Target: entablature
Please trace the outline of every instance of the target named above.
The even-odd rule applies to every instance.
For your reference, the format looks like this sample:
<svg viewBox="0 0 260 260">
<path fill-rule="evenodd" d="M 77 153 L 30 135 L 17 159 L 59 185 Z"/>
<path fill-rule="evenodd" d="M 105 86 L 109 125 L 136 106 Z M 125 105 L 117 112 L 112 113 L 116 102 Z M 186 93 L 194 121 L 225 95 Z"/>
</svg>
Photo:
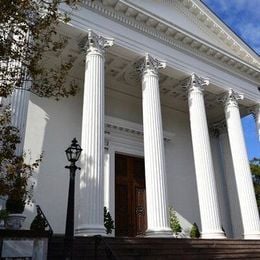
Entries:
<svg viewBox="0 0 260 260">
<path fill-rule="evenodd" d="M 124 0 L 102 0 L 100 1 L 85 1 L 83 7 L 107 17 L 135 30 L 140 31 L 146 35 L 175 48 L 183 50 L 211 62 L 215 63 L 219 66 L 227 68 L 240 75 L 243 75 L 248 78 L 259 82 L 260 78 L 260 62 L 250 56 L 249 51 L 243 50 L 246 54 L 239 57 L 229 53 L 222 49 L 198 37 L 171 23 L 141 9 Z M 195 6 L 187 3 L 193 0 L 187 0 L 188 2 L 184 5 L 190 8 L 198 8 Z M 220 38 L 225 38 L 223 33 L 220 33 Z M 197 15 L 197 12 L 190 10 Z M 233 45 L 238 46 L 234 41 Z M 242 51 L 241 45 L 239 50 Z M 209 24 L 213 24 L 212 20 Z M 230 37 L 229 42 L 232 41 Z"/>
</svg>

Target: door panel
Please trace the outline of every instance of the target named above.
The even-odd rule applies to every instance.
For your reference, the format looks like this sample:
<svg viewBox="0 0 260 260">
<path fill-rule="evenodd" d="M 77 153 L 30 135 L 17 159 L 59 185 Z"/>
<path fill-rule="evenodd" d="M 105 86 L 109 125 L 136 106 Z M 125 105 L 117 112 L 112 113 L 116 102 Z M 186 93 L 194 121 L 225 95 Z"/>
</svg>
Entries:
<svg viewBox="0 0 260 260">
<path fill-rule="evenodd" d="M 136 186 L 135 191 L 135 210 L 136 228 L 136 235 L 144 235 L 147 227 L 146 218 L 146 204 L 145 189 L 143 188 L 137 188 Z"/>
<path fill-rule="evenodd" d="M 146 205 L 145 192 L 145 182 L 144 163 L 144 159 L 142 158 L 133 157 L 124 155 L 116 154 L 115 159 L 115 175 L 116 179 L 115 188 L 115 232 L 116 236 L 130 236 L 143 235 L 147 227 Z"/>
</svg>

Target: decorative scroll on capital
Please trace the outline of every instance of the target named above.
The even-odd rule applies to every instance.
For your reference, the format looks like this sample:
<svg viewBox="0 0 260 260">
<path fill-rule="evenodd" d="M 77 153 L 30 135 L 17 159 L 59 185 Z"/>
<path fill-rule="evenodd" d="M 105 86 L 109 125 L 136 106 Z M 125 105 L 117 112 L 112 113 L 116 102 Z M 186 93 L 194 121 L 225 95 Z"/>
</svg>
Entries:
<svg viewBox="0 0 260 260">
<path fill-rule="evenodd" d="M 244 99 L 244 95 L 236 92 L 232 89 L 229 89 L 228 93 L 225 94 L 225 95 L 218 99 L 219 102 L 223 102 L 225 106 L 226 107 L 231 105 L 233 106 L 237 106 L 238 108 L 238 100 L 242 100 Z"/>
<path fill-rule="evenodd" d="M 200 92 L 204 91 L 205 86 L 208 86 L 209 84 L 209 80 L 205 78 L 200 77 L 194 73 L 192 73 L 191 77 L 188 78 L 184 80 L 181 84 L 183 89 L 188 90 L 190 92 L 195 90 Z"/>
<path fill-rule="evenodd" d="M 142 59 L 138 62 L 135 65 L 137 72 L 138 72 L 142 75 L 149 72 L 154 74 L 157 75 L 158 75 L 158 70 L 166 67 L 166 63 L 165 61 L 161 61 L 152 57 L 152 56 L 147 53 L 145 56 L 144 60 Z"/>
<path fill-rule="evenodd" d="M 97 51 L 102 53 L 104 52 L 106 48 L 113 46 L 114 42 L 114 39 L 101 36 L 89 29 L 88 31 L 88 35 L 82 39 L 79 45 L 82 50 L 86 52 Z"/>
</svg>

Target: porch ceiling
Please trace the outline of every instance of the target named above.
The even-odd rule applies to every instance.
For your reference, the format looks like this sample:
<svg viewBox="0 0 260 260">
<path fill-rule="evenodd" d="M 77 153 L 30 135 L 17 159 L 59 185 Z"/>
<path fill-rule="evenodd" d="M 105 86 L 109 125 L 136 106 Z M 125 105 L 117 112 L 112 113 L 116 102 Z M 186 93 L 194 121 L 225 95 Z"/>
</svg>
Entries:
<svg viewBox="0 0 260 260">
<path fill-rule="evenodd" d="M 108 91 L 112 90 L 121 93 L 137 98 L 141 100 L 141 80 L 135 69 L 135 63 L 143 57 L 141 55 L 116 45 L 114 45 L 107 50 L 106 56 L 105 71 L 106 75 L 105 84 Z M 187 94 L 182 85 L 182 81 L 191 76 L 183 72 L 166 66 L 166 69 L 160 70 L 160 85 L 161 101 L 162 105 L 174 109 L 188 113 L 188 105 Z M 83 88 L 84 81 L 85 59 L 85 55 L 79 48 L 78 44 L 85 34 L 74 27 L 72 31 L 68 26 L 61 25 L 61 33 L 62 37 L 66 37 L 68 41 L 67 45 L 63 51 L 56 56 L 46 57 L 46 66 L 51 66 L 61 60 L 66 58 L 69 54 L 73 56 L 74 60 L 74 65 L 68 77 L 74 79 L 81 88 Z M 205 103 L 207 115 L 210 122 L 214 122 L 224 118 L 223 104 L 217 102 L 218 97 L 224 94 L 224 90 L 210 83 L 205 90 Z M 241 108 L 242 114 L 247 114 L 247 108 L 254 104 L 248 100 L 241 101 Z"/>
</svg>

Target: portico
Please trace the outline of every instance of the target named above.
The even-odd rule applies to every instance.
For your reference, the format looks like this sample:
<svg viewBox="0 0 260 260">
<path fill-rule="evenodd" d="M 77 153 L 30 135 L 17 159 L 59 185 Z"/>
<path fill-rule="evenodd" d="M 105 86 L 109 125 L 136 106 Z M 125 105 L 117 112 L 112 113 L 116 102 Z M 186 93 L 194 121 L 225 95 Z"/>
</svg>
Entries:
<svg viewBox="0 0 260 260">
<path fill-rule="evenodd" d="M 73 56 L 74 64 L 69 76 L 75 80 L 81 90 L 76 96 L 57 103 L 30 95 L 29 101 L 24 150 L 30 149 L 35 157 L 44 149 L 46 156 L 41 165 L 36 187 L 37 201 L 47 213 L 56 233 L 63 233 L 63 214 L 65 209 L 66 181 L 56 176 L 63 176 L 64 158 L 56 151 L 63 151 L 67 141 L 76 136 L 83 149 L 81 160 L 81 171 L 78 175 L 76 189 L 75 236 L 105 235 L 103 220 L 103 206 L 107 207 L 113 219 L 121 221 L 123 213 L 119 216 L 117 205 L 130 201 L 126 209 L 131 216 L 125 219 L 126 225 L 131 225 L 138 218 L 134 214 L 147 214 L 139 218 L 139 223 L 147 223 L 145 236 L 159 237 L 170 236 L 168 208 L 173 205 L 182 224 L 184 236 L 188 237 L 191 226 L 196 221 L 204 238 L 215 239 L 230 238 L 260 239 L 259 215 L 255 199 L 240 118 L 253 112 L 256 122 L 257 131 L 260 135 L 259 85 L 260 69 L 259 61 L 248 47 L 198 1 L 194 0 L 164 1 L 103 0 L 99 1 L 85 1 L 79 9 L 72 14 L 70 25 L 60 25 L 60 35 L 68 38 L 68 43 L 60 57 L 51 57 L 48 62 L 55 62 L 69 54 Z M 127 170 L 118 170 L 119 160 L 126 160 Z M 143 160 L 145 170 L 133 171 Z M 127 190 L 128 195 L 118 204 L 119 197 Z M 134 192 L 137 187 L 139 199 L 138 203 Z M 124 186 L 123 193 L 118 192 L 120 185 Z M 53 191 L 59 186 L 59 196 Z M 22 116 L 17 122 L 24 122 Z M 130 234 L 136 234 L 133 227 Z"/>
<path fill-rule="evenodd" d="M 182 96 L 182 104 L 189 112 L 191 134 L 197 186 L 202 234 L 202 238 L 225 238 L 222 227 L 217 190 L 208 127 L 225 111 L 228 128 L 229 141 L 231 148 L 232 162 L 226 161 L 229 165 L 233 165 L 235 173 L 236 187 L 239 191 L 239 206 L 241 210 L 244 238 L 249 239 L 255 239 L 260 238 L 259 217 L 255 200 L 252 181 L 245 148 L 241 154 L 241 147 L 245 147 L 240 120 L 237 114 L 228 111 L 230 104 L 241 97 L 232 90 L 225 90 L 218 87 L 218 93 L 213 93 L 209 91 L 204 95 L 207 86 L 211 84 L 209 80 L 200 77 L 194 73 L 187 77 L 184 73 L 181 79 L 167 89 L 164 84 L 174 82 L 174 76 L 160 74 L 158 69 L 165 68 L 166 63 L 159 60 L 149 54 L 135 61 L 124 70 L 124 80 L 132 83 L 137 81 L 140 88 L 137 93 L 142 100 L 143 126 L 137 124 L 129 127 L 127 121 L 121 120 L 121 127 L 116 121 L 107 123 L 104 119 L 105 110 L 104 101 L 104 88 L 108 88 L 122 68 L 112 71 L 111 58 L 115 55 L 111 52 L 105 56 L 106 47 L 112 46 L 112 39 L 101 36 L 95 32 L 89 31 L 86 48 L 87 57 L 86 62 L 84 93 L 83 122 L 88 126 L 81 128 L 89 131 L 82 131 L 82 146 L 85 151 L 82 161 L 82 168 L 80 180 L 80 200 L 79 209 L 80 223 L 76 229 L 76 235 L 82 235 L 105 234 L 102 227 L 103 193 L 110 198 L 105 199 L 110 206 L 110 210 L 113 216 L 116 214 L 113 207 L 114 203 L 111 199 L 115 200 L 113 186 L 108 184 L 112 179 L 111 157 L 115 158 L 116 153 L 124 152 L 124 148 L 115 149 L 111 152 L 109 148 L 113 133 L 109 132 L 110 128 L 119 132 L 130 132 L 134 135 L 143 136 L 144 142 L 139 138 L 139 148 L 145 160 L 146 195 L 147 215 L 147 236 L 166 236 L 171 234 L 168 219 L 168 212 L 167 175 L 165 165 L 164 152 L 165 134 L 162 129 L 161 110 L 161 100 L 166 101 L 170 99 L 174 103 L 176 97 Z M 213 118 L 209 124 L 206 115 L 206 110 L 213 107 L 218 108 L 218 113 L 212 112 Z M 221 114 L 219 110 L 220 105 L 218 101 L 220 96 L 224 96 L 225 108 Z M 103 56 L 100 62 L 90 61 L 93 55 Z M 110 164 L 103 166 L 106 152 L 110 158 Z M 104 171 L 108 171 L 107 184 L 104 185 Z M 137 155 L 134 148 L 127 154 Z M 239 137 L 232 136 L 239 131 L 241 133 Z M 247 179 L 247 189 L 242 188 L 245 184 Z M 93 158 L 90 164 L 86 158 Z M 93 111 L 91 115 L 86 114 L 87 111 Z M 107 151 L 103 149 L 105 140 Z M 100 144 L 98 151 L 95 144 Z M 232 120 L 236 120 L 236 128 L 234 124 Z M 91 130 L 89 126 L 98 128 Z M 137 71 L 142 71 L 140 77 Z M 103 68 L 106 63 L 106 72 Z M 204 96 L 207 98 L 204 105 Z M 243 181 L 240 176 L 245 176 Z M 93 91 L 90 89 L 93 83 Z M 237 102 L 235 108 L 239 108 Z M 250 190 L 250 196 L 246 193 Z M 233 147 L 238 144 L 239 148 Z M 88 216 L 91 212 L 93 217 Z M 241 161 L 245 166 L 241 166 Z M 108 61 L 104 60 L 108 57 Z"/>
</svg>

